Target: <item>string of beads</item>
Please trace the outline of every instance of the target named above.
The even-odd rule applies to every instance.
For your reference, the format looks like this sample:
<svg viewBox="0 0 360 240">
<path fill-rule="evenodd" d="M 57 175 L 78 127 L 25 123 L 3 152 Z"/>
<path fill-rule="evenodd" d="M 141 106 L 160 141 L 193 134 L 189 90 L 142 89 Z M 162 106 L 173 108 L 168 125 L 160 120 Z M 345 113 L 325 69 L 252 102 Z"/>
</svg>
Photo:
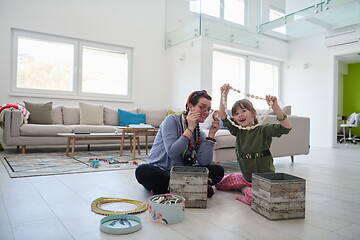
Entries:
<svg viewBox="0 0 360 240">
<path fill-rule="evenodd" d="M 255 125 L 244 127 L 241 126 L 236 124 L 230 117 L 228 114 L 227 105 L 227 101 L 225 97 L 224 93 L 222 93 L 221 98 L 222 98 L 222 102 L 224 106 L 227 117 L 231 124 L 239 129 L 246 130 L 251 130 L 256 128 L 257 126 L 262 125 L 265 120 L 269 115 L 271 111 L 273 103 L 274 102 L 270 101 L 269 107 L 266 112 L 264 116 L 260 121 L 259 119 L 259 123 Z M 255 99 L 266 100 L 266 98 L 264 98 L 250 94 L 246 93 L 242 93 L 246 96 Z M 241 91 L 234 88 L 230 86 L 230 89 L 238 93 L 241 93 Z"/>
</svg>

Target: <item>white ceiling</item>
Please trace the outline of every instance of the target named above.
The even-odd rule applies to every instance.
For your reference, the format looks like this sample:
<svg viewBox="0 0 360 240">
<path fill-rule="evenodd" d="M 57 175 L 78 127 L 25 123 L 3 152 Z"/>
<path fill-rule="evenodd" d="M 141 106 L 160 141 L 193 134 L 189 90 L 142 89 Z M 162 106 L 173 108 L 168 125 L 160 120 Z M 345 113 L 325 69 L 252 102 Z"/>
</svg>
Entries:
<svg viewBox="0 0 360 240">
<path fill-rule="evenodd" d="M 349 64 L 354 63 L 360 63 L 360 52 L 356 52 L 358 53 L 352 53 L 344 55 L 342 55 L 338 57 L 339 61 Z"/>
</svg>

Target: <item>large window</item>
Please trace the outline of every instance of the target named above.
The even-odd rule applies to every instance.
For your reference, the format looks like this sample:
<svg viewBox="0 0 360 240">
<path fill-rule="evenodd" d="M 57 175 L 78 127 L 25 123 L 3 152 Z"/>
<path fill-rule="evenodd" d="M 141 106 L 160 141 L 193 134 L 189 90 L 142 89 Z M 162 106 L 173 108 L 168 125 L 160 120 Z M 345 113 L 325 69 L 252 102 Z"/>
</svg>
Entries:
<svg viewBox="0 0 360 240">
<path fill-rule="evenodd" d="M 245 25 L 245 0 L 190 0 L 190 6 L 189 4 L 190 11 L 197 13 L 202 14 L 223 20 L 242 25 Z"/>
<path fill-rule="evenodd" d="M 12 93 L 33 96 L 100 99 L 107 100 L 131 100 L 131 69 L 132 49 L 123 47 L 68 38 L 17 30 L 13 30 L 13 70 Z"/>
<path fill-rule="evenodd" d="M 213 74 L 212 85 L 213 107 L 218 109 L 220 98 L 220 88 L 224 83 L 228 83 L 235 88 L 247 93 L 262 97 L 268 94 L 278 96 L 280 63 L 278 62 L 262 59 L 249 56 L 245 56 L 217 50 L 213 52 Z M 235 101 L 247 97 L 242 94 L 231 92 L 228 96 L 228 108 L 229 110 Z M 250 99 L 256 109 L 264 109 L 268 107 L 266 102 L 262 100 Z"/>
</svg>

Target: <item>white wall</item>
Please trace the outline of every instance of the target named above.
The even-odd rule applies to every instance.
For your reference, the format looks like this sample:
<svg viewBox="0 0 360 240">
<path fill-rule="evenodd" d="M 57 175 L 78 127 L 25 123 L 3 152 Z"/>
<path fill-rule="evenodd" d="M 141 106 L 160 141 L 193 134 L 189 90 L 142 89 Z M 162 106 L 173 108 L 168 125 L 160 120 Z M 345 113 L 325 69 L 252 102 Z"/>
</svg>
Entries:
<svg viewBox="0 0 360 240">
<path fill-rule="evenodd" d="M 51 100 L 56 104 L 77 105 L 79 100 L 51 99 L 9 96 L 10 89 L 10 78 L 11 28 L 15 28 L 76 38 L 130 47 L 134 48 L 133 76 L 134 86 L 134 103 L 102 102 L 108 106 L 129 108 L 133 107 L 156 108 L 166 107 L 170 95 L 164 74 L 165 60 L 164 40 L 165 36 L 165 0 L 74 0 L 0 0 L 0 9 L 0 104 L 12 102 L 20 102 L 24 100 L 40 102 Z"/>
<path fill-rule="evenodd" d="M 315 146 L 320 146 L 331 147 L 333 139 L 333 124 L 336 120 L 336 116 L 333 105 L 334 99 L 334 82 L 336 78 L 334 75 L 334 58 L 331 52 L 325 47 L 324 40 L 324 36 L 316 36 L 290 42 L 290 57 L 284 66 L 284 80 L 282 83 L 282 91 L 284 99 L 286 99 L 286 104 L 292 105 L 292 111 L 295 115 L 311 117 L 311 130 L 310 134 L 311 144 Z"/>
<path fill-rule="evenodd" d="M 197 38 L 166 49 L 166 78 L 170 86 L 167 90 L 171 93 L 171 97 L 170 104 L 175 110 L 184 110 L 186 101 L 189 94 L 194 91 L 200 90 L 201 86 L 200 82 L 201 70 L 201 38 Z"/>
</svg>

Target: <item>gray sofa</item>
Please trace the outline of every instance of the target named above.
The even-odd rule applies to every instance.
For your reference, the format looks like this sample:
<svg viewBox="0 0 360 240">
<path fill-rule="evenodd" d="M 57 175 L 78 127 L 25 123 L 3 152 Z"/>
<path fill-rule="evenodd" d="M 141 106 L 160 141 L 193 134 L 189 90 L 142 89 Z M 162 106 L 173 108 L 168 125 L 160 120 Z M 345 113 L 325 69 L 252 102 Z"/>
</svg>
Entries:
<svg viewBox="0 0 360 240">
<path fill-rule="evenodd" d="M 24 153 L 26 146 L 66 145 L 66 138 L 57 136 L 57 133 L 88 132 L 100 133 L 109 132 L 115 132 L 117 126 L 119 121 L 117 109 L 104 107 L 103 113 L 104 125 L 80 125 L 80 112 L 79 107 L 55 106 L 52 108 L 53 124 L 24 124 L 21 112 L 17 110 L 5 110 L 4 118 L 3 139 L 5 146 L 21 146 Z M 279 157 L 290 156 L 292 161 L 294 161 L 294 156 L 308 154 L 309 152 L 310 119 L 306 117 L 299 117 L 290 115 L 289 118 L 292 123 L 293 128 L 290 133 L 279 138 L 274 138 L 270 151 L 274 157 Z M 236 161 L 235 150 L 235 137 L 230 134 L 228 130 L 224 129 L 220 129 L 215 136 L 217 142 L 215 146 L 213 162 L 218 162 Z M 148 110 L 140 109 L 133 109 L 128 111 L 146 114 L 146 122 L 154 126 L 159 126 L 162 121 L 166 116 L 168 111 L 166 109 L 152 110 Z M 93 140 L 90 142 L 84 141 L 78 143 L 88 145 L 97 144 L 120 144 L 120 139 L 118 140 Z M 274 123 L 277 117 L 270 115 L 265 122 Z M 205 132 L 207 127 L 204 124 L 200 126 Z"/>
<path fill-rule="evenodd" d="M 104 125 L 96 125 L 80 124 L 80 107 L 56 106 L 52 107 L 52 114 L 53 124 L 28 124 L 24 123 L 21 111 L 5 109 L 4 115 L 3 138 L 4 147 L 20 146 L 24 154 L 27 146 L 38 146 L 61 145 L 66 145 L 67 141 L 66 137 L 57 136 L 58 133 L 77 133 L 81 132 L 102 133 L 114 133 L 119 124 L 118 113 L 117 109 L 104 106 L 103 115 Z M 132 109 L 127 111 L 135 113 L 145 113 L 147 123 L 158 127 L 167 114 L 167 109 L 158 110 Z M 119 139 L 109 140 L 101 140 L 81 141 L 76 145 L 111 144 L 120 144 L 120 137 Z M 153 137 L 149 136 L 151 142 L 152 138 Z M 143 140 L 141 137 L 140 142 Z"/>
</svg>

